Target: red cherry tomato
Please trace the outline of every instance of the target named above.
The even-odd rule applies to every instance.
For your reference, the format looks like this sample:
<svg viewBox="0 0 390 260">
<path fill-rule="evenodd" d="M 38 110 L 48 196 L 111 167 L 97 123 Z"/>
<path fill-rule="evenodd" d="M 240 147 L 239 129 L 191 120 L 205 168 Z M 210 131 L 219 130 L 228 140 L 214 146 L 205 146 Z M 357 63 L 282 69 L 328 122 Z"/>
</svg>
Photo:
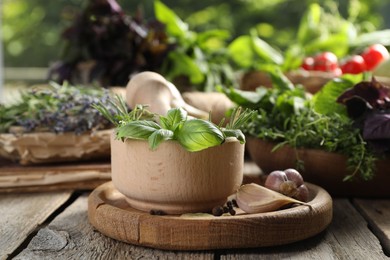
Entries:
<svg viewBox="0 0 390 260">
<path fill-rule="evenodd" d="M 365 61 L 367 70 L 372 70 L 384 60 L 389 58 L 389 53 L 385 46 L 381 44 L 375 44 L 365 49 L 363 53 L 361 55 Z"/>
<path fill-rule="evenodd" d="M 367 70 L 367 68 L 364 60 L 362 56 L 358 55 L 354 55 L 343 64 L 340 67 L 344 75 L 345 74 L 358 74 L 363 72 Z"/>
<path fill-rule="evenodd" d="M 314 59 L 314 70 L 323 71 L 330 71 L 328 72 L 335 70 L 338 66 L 338 60 L 336 55 L 331 52 L 324 52 L 320 54 L 315 56 Z"/>
<path fill-rule="evenodd" d="M 301 67 L 302 69 L 307 70 L 313 70 L 314 66 L 314 58 L 312 57 L 306 57 L 302 62 Z"/>
<path fill-rule="evenodd" d="M 342 75 L 342 71 L 340 67 L 339 67 L 335 68 L 335 69 L 331 71 L 334 75 L 336 77 L 341 76 Z"/>
</svg>

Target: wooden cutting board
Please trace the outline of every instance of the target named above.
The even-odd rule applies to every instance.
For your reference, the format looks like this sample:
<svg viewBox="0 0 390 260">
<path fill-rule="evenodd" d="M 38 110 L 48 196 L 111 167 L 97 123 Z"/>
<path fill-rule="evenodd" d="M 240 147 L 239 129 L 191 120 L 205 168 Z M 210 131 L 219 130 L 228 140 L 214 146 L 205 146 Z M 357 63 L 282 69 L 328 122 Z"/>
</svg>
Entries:
<svg viewBox="0 0 390 260">
<path fill-rule="evenodd" d="M 326 191 L 315 185 L 307 184 L 310 191 L 310 202 L 311 208 L 307 206 L 298 206 L 273 212 L 253 214 L 246 214 L 238 209 L 237 215 L 216 217 L 209 214 L 194 214 L 157 216 L 131 208 L 126 202 L 123 195 L 116 190 L 110 181 L 96 188 L 90 195 L 88 202 L 88 217 L 91 224 L 99 231 L 107 236 L 127 243 L 162 249 L 179 250 L 204 250 L 230 248 L 246 248 L 270 246 L 286 244 L 305 239 L 320 233 L 330 224 L 332 217 L 332 199 Z"/>
</svg>

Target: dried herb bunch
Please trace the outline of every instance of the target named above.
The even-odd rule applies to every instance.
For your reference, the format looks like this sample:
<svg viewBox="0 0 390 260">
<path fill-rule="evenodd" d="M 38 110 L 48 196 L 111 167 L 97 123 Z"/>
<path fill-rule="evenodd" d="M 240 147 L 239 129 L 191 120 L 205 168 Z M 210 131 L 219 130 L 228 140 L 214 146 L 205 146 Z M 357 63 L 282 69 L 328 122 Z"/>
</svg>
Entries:
<svg viewBox="0 0 390 260">
<path fill-rule="evenodd" d="M 134 18 L 126 14 L 115 0 L 89 0 L 88 4 L 75 20 L 73 24 L 63 32 L 62 36 L 66 43 L 65 47 L 61 56 L 61 60 L 54 64 L 50 69 L 49 78 L 58 82 L 68 81 L 73 83 L 78 82 L 87 83 L 94 82 L 104 86 L 126 85 L 131 74 L 141 71 L 149 70 L 154 71 L 160 67 L 168 51 L 173 45 L 168 44 L 168 38 L 163 24 L 155 20 L 146 22 L 139 11 Z M 79 73 L 83 62 L 89 62 L 84 64 L 86 68 L 84 77 Z"/>
<path fill-rule="evenodd" d="M 93 104 L 101 103 L 106 105 L 108 112 L 114 111 L 112 104 L 109 102 L 110 94 L 108 90 L 100 88 L 87 88 L 80 86 L 72 86 L 66 83 L 61 85 L 51 82 L 49 87 L 33 89 L 21 94 L 21 101 L 9 106 L 0 105 L 0 133 L 5 133 L 10 132 L 10 127 L 21 127 L 23 132 L 46 131 L 58 133 L 69 132 L 75 132 L 77 135 L 87 131 L 106 129 L 112 127 L 111 123 L 92 107 Z"/>
</svg>

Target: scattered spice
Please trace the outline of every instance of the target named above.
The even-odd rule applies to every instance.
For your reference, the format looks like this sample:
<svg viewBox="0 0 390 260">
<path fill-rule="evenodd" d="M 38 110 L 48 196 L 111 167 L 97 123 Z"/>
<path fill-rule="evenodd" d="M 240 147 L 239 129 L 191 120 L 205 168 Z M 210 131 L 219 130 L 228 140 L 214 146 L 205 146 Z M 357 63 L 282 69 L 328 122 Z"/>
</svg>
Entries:
<svg viewBox="0 0 390 260">
<path fill-rule="evenodd" d="M 220 216 L 224 214 L 224 213 L 228 213 L 233 216 L 236 215 L 236 210 L 235 212 L 234 207 L 238 208 L 238 207 L 237 203 L 235 199 L 227 201 L 225 205 L 221 206 L 217 206 L 212 209 L 212 215 L 216 216 Z"/>
<path fill-rule="evenodd" d="M 150 214 L 153 215 L 158 215 L 163 216 L 161 215 L 166 215 L 166 213 L 164 211 L 160 210 L 152 210 L 154 209 L 150 210 Z"/>
</svg>

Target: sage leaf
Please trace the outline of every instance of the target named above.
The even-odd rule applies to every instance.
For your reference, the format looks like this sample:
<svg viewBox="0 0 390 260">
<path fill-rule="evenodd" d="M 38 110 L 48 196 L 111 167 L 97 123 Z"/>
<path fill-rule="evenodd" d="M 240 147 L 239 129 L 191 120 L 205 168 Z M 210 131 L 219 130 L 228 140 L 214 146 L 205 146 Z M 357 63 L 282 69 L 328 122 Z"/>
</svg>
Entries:
<svg viewBox="0 0 390 260">
<path fill-rule="evenodd" d="M 240 142 L 242 144 L 246 143 L 245 136 L 240 129 L 224 129 L 223 132 L 224 133 L 226 137 L 233 137 L 237 138 Z"/>
<path fill-rule="evenodd" d="M 149 147 L 153 150 L 154 150 L 159 146 L 161 142 L 172 139 L 174 134 L 174 132 L 170 130 L 164 129 L 160 129 L 155 131 L 148 137 Z"/>
<path fill-rule="evenodd" d="M 224 141 L 224 135 L 220 129 L 212 123 L 208 121 L 197 119 L 193 119 L 184 122 L 181 128 L 176 132 L 176 138 L 183 147 L 189 151 L 195 152 L 196 151 L 200 151 L 207 148 L 219 145 Z"/>
<path fill-rule="evenodd" d="M 117 128 L 117 138 L 120 139 L 126 138 L 142 140 L 147 140 L 151 134 L 152 134 L 157 130 L 161 129 L 161 127 L 156 123 L 152 121 L 142 120 L 138 121 L 132 121 L 122 126 Z"/>
</svg>

